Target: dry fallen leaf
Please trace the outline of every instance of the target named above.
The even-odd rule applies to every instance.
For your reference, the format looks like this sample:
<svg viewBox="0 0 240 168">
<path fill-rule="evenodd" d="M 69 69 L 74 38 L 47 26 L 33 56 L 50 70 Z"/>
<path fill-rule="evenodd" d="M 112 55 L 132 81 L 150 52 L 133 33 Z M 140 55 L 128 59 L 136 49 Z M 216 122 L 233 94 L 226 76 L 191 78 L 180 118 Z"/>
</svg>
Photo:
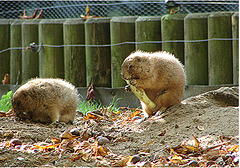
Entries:
<svg viewBox="0 0 240 168">
<path fill-rule="evenodd" d="M 5 74 L 4 79 L 2 81 L 3 85 L 8 84 L 10 84 L 10 75 L 9 74 Z"/>
<path fill-rule="evenodd" d="M 100 120 L 103 119 L 103 116 L 101 116 L 97 114 L 92 112 L 88 112 L 86 116 L 84 118 L 85 121 L 92 119 L 96 121 L 96 120 Z"/>
<path fill-rule="evenodd" d="M 86 20 L 88 19 L 95 18 L 103 18 L 100 16 L 91 16 L 90 13 L 89 4 L 88 6 L 87 4 L 86 9 L 85 15 L 81 15 L 82 18 Z"/>
<path fill-rule="evenodd" d="M 192 135 L 195 141 L 195 148 L 197 148 L 198 150 L 199 146 L 200 143 L 194 135 Z"/>
<path fill-rule="evenodd" d="M 120 159 L 122 160 L 119 160 L 112 164 L 113 167 L 122 167 L 126 166 L 128 161 L 129 161 L 130 157 L 125 156 Z"/>
<path fill-rule="evenodd" d="M 6 116 L 6 112 L 2 111 L 0 111 L 0 117 L 5 117 Z"/>
<path fill-rule="evenodd" d="M 65 130 L 60 136 L 61 139 L 71 139 L 72 140 L 78 138 L 79 136 L 72 135 L 69 130 Z"/>
<path fill-rule="evenodd" d="M 233 146 L 229 149 L 227 150 L 230 152 L 234 152 L 232 151 L 238 152 L 239 150 L 239 145 L 235 145 Z"/>
<path fill-rule="evenodd" d="M 56 138 L 52 138 L 51 141 L 52 142 L 55 144 L 61 143 L 61 140 Z"/>
<path fill-rule="evenodd" d="M 158 133 L 158 136 L 164 136 L 166 134 L 166 130 L 162 131 L 159 135 Z"/>
<path fill-rule="evenodd" d="M 59 146 L 60 146 L 60 144 L 56 144 L 54 145 L 50 145 L 44 146 L 36 145 L 31 149 L 37 149 L 44 150 L 53 149 Z"/>
<path fill-rule="evenodd" d="M 98 146 L 97 149 L 97 154 L 104 157 L 105 156 L 108 154 L 109 150 L 107 148 L 100 146 Z"/>
<path fill-rule="evenodd" d="M 9 159 L 9 157 L 6 157 L 0 156 L 0 161 L 3 162 Z"/>
<path fill-rule="evenodd" d="M 34 15 L 28 16 L 27 17 L 26 13 L 25 9 L 22 16 L 20 16 L 20 19 L 40 19 L 42 15 L 43 10 L 41 10 L 39 14 L 37 15 L 39 16 L 36 16 L 38 11 L 38 9 L 36 8 L 33 14 Z"/>
</svg>

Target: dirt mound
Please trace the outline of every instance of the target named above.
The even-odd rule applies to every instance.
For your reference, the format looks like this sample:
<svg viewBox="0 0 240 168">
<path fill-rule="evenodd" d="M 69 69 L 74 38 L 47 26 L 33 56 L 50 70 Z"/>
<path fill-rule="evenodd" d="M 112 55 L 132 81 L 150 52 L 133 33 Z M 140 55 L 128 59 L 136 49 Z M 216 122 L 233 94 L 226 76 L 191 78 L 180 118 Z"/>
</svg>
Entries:
<svg viewBox="0 0 240 168">
<path fill-rule="evenodd" d="M 62 127 L 55 128 L 51 125 L 47 125 L 15 121 L 14 118 L 0 117 L 0 136 L 1 140 L 0 145 L 0 166 L 41 166 L 45 165 L 56 166 L 100 166 L 99 162 L 105 159 L 110 159 L 110 156 L 102 157 L 95 160 L 75 159 L 71 159 L 76 152 L 74 154 L 75 147 L 61 152 L 60 148 L 43 151 L 35 149 L 36 150 L 19 150 L 23 145 L 19 147 L 7 145 L 11 139 L 16 138 L 22 142 L 25 146 L 35 146 L 36 144 L 43 143 L 51 144 L 53 138 L 58 138 L 65 130 L 69 130 L 75 128 L 80 132 L 79 143 L 86 139 L 91 143 L 100 137 L 106 137 L 111 142 L 103 143 L 102 146 L 112 153 L 113 160 L 121 156 L 130 156 L 137 155 L 141 157 L 141 161 L 145 161 L 150 166 L 158 160 L 160 156 L 166 155 L 164 149 L 177 146 L 184 141 L 189 143 L 194 139 L 192 135 L 197 138 L 202 146 L 206 146 L 221 143 L 223 139 L 231 140 L 231 144 L 238 144 L 239 122 L 239 109 L 238 104 L 239 100 L 238 87 L 224 87 L 217 90 L 208 92 L 197 96 L 188 98 L 182 101 L 182 104 L 169 108 L 166 112 L 164 117 L 154 116 L 141 123 L 141 119 L 129 119 L 129 116 L 133 113 L 129 110 L 125 111 L 117 115 L 107 116 L 102 115 L 97 119 L 90 119 L 87 121 L 82 117 L 76 117 L 73 125 L 62 125 Z M 137 116 L 134 118 L 141 118 Z"/>
</svg>

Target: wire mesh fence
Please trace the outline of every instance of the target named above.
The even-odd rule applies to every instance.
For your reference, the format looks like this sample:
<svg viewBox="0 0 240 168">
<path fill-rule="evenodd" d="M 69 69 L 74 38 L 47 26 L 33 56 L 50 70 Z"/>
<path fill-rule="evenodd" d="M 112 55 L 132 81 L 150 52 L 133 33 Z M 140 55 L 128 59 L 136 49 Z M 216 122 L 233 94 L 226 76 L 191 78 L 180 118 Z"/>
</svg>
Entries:
<svg viewBox="0 0 240 168">
<path fill-rule="evenodd" d="M 16 19 L 23 15 L 23 11 L 25 10 L 27 15 L 32 15 L 36 9 L 43 9 L 42 18 L 79 18 L 80 16 L 85 14 L 85 9 L 88 4 L 89 6 L 91 15 L 106 17 L 123 16 L 150 16 L 163 15 L 167 13 L 166 5 L 164 0 L 154 1 L 116 1 L 102 0 L 96 1 L 83 0 L 79 1 L 0 1 L 0 19 Z M 238 0 L 224 1 L 214 1 L 209 0 L 205 1 L 175 1 L 182 6 L 180 13 L 199 13 L 208 12 L 231 11 L 239 11 L 239 4 Z"/>
</svg>

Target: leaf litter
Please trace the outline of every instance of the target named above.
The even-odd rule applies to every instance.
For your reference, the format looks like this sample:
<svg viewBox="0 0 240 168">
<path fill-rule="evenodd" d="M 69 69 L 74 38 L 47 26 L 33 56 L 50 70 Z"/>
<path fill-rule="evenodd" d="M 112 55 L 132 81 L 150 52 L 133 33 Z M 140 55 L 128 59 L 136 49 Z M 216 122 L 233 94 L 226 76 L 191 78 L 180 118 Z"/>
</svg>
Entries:
<svg viewBox="0 0 240 168">
<path fill-rule="evenodd" d="M 209 96 L 203 94 L 197 97 L 186 100 L 179 106 L 170 108 L 168 115 L 162 118 L 155 116 L 145 121 L 142 120 L 143 116 L 141 110 L 127 107 L 122 107 L 116 112 L 110 111 L 109 108 L 101 108 L 97 110 L 88 112 L 85 116 L 78 117 L 73 125 L 60 128 L 53 128 L 49 125 L 26 123 L 23 122 L 17 123 L 12 115 L 2 116 L 0 122 L 2 126 L 0 134 L 1 139 L 0 146 L 0 165 L 4 166 L 90 166 L 103 167 L 150 167 L 201 167 L 219 166 L 223 167 L 228 166 L 235 167 L 239 167 L 239 156 L 238 133 L 235 129 L 239 127 L 236 122 L 234 129 L 230 125 L 225 125 L 227 131 L 223 130 L 214 132 L 215 124 L 220 124 L 224 121 L 222 119 L 230 118 L 230 121 L 237 122 L 236 116 L 238 111 L 234 106 L 221 106 L 217 107 L 214 105 L 203 108 L 201 103 L 196 103 L 206 99 Z M 11 123 L 16 124 L 9 127 L 6 126 Z M 215 121 L 214 117 L 222 117 Z M 232 118 L 229 114 L 236 114 Z M 21 128 L 27 129 L 23 132 Z M 207 115 L 203 120 L 203 115 Z M 213 126 L 213 130 L 208 128 Z M 45 136 L 45 132 L 50 135 Z M 19 127 L 15 126 L 19 123 Z M 204 124 L 207 123 L 208 127 Z"/>
</svg>

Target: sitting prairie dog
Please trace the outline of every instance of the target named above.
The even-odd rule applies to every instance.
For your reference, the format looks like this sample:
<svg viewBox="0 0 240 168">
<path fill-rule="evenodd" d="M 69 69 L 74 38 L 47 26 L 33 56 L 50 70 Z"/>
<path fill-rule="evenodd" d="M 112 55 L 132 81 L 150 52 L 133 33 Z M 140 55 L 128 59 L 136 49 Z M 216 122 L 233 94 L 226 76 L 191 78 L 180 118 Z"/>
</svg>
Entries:
<svg viewBox="0 0 240 168">
<path fill-rule="evenodd" d="M 12 101 L 13 108 L 15 113 L 17 117 L 23 120 L 28 119 L 36 122 L 47 123 L 63 122 L 68 123 L 72 123 L 74 119 L 78 105 L 79 100 L 78 95 L 77 89 L 71 84 L 66 81 L 61 79 L 41 78 L 37 78 L 27 82 L 27 83 L 23 85 L 14 93 Z"/>
<path fill-rule="evenodd" d="M 124 61 L 121 66 L 122 70 L 122 76 L 125 81 L 131 86 L 131 89 L 134 93 L 140 100 L 141 104 L 145 117 L 149 117 L 159 110 L 161 112 L 174 105 L 180 104 L 184 94 L 185 86 L 185 75 L 184 71 L 183 66 L 178 59 L 171 54 L 167 52 L 158 52 L 150 53 L 146 52 L 136 51 L 128 56 Z"/>
</svg>

